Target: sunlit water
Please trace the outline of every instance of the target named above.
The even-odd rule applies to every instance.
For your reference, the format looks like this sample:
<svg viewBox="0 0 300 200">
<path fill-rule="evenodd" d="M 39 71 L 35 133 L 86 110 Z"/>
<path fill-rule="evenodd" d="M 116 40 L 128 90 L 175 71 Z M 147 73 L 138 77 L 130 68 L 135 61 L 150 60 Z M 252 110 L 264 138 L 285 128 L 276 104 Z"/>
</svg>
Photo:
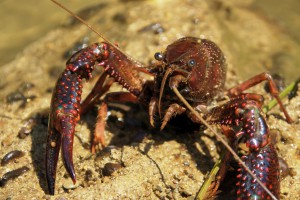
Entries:
<svg viewBox="0 0 300 200">
<path fill-rule="evenodd" d="M 0 25 L 1 29 L 0 36 L 0 66 L 14 59 L 16 55 L 20 52 L 29 44 L 33 42 L 44 35 L 53 28 L 58 26 L 62 24 L 67 17 L 66 12 L 60 9 L 49 0 L 28 0 L 24 1 L 16 0 L 2 0 L 0 3 Z M 60 0 L 64 5 L 74 11 L 77 11 L 84 7 L 92 5 L 100 0 L 91 0 L 87 1 L 75 0 Z"/>
<path fill-rule="evenodd" d="M 67 17 L 66 13 L 55 5 L 50 1 L 43 1 L 29 0 L 25 1 L 13 0 L 1 0 L 0 5 L 1 9 L 0 14 L 0 23 L 1 27 L 0 38 L 0 67 L 12 60 L 20 52 L 28 45 L 44 35 L 52 29 L 62 24 Z M 287 0 L 283 3 L 278 0 L 255 0 L 249 7 L 249 9 L 253 10 L 277 27 L 281 29 L 299 45 L 300 43 L 300 0 Z M 101 2 L 98 0 L 83 1 L 79 0 L 61 0 L 62 3 L 75 12 L 85 7 Z M 292 72 L 291 77 L 295 78 L 295 72 Z"/>
</svg>

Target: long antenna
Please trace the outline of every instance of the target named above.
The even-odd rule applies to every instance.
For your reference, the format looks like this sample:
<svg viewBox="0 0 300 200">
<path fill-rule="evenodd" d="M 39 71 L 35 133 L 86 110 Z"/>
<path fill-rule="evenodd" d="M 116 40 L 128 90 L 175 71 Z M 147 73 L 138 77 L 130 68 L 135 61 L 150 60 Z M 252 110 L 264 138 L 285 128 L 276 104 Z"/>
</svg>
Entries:
<svg viewBox="0 0 300 200">
<path fill-rule="evenodd" d="M 54 3 L 66 11 L 73 17 L 80 21 L 82 24 L 86 25 L 89 29 L 95 33 L 103 39 L 112 45 L 115 46 L 114 44 L 107 39 L 101 34 L 96 30 L 89 24 L 80 17 L 79 16 L 75 14 L 70 10 L 60 3 L 55 0 L 50 0 Z"/>
<path fill-rule="evenodd" d="M 140 62 L 139 62 L 135 59 L 134 59 L 129 55 L 124 52 L 117 46 L 109 40 L 106 38 L 96 30 L 89 24 L 84 20 L 82 18 L 75 14 L 70 10 L 60 3 L 55 0 L 50 0 L 58 6 L 60 7 L 67 12 L 73 17 L 80 21 L 82 24 L 86 25 L 89 29 L 95 33 L 104 40 L 115 48 L 119 50 L 134 62 L 140 66 L 145 66 Z"/>
</svg>

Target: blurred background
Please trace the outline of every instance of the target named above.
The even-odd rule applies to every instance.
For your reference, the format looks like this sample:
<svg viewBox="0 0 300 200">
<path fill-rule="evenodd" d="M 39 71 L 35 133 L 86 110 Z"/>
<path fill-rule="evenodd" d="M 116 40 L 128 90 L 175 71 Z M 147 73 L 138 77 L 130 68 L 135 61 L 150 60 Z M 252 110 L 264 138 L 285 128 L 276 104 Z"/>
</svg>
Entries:
<svg viewBox="0 0 300 200">
<path fill-rule="evenodd" d="M 0 25 L 2 28 L 0 34 L 0 67 L 14 59 L 16 55 L 20 52 L 29 44 L 43 36 L 52 29 L 64 23 L 69 16 L 68 14 L 59 8 L 50 1 L 43 1 L 29 0 L 25 1 L 11 0 L 1 0 L 0 5 L 1 9 L 0 14 Z M 299 47 L 300 41 L 300 0 L 287 0 L 283 1 L 279 0 L 246 0 L 247 3 L 242 3 L 241 6 L 247 6 L 247 10 L 252 12 L 257 16 L 262 18 L 269 23 L 276 29 L 283 33 L 296 44 L 294 45 Z M 299 59 L 294 56 L 290 56 L 283 48 L 284 54 L 277 55 L 276 62 L 285 67 L 280 68 L 289 68 L 293 69 L 283 73 L 285 78 L 290 79 L 296 79 L 295 70 L 299 68 L 294 66 L 299 65 Z M 100 0 L 91 0 L 87 1 L 75 0 L 60 0 L 60 2 L 70 9 L 75 12 L 91 6 L 101 2 Z M 222 4 L 222 0 L 213 0 L 214 4 L 217 6 Z M 238 0 L 230 0 L 231 4 L 239 5 Z M 281 69 L 280 69 L 274 71 L 279 74 Z M 245 77 L 249 77 L 246 70 Z M 120 0 L 120 4 L 125 1 Z M 235 38 L 230 37 L 232 41 Z"/>
<path fill-rule="evenodd" d="M 49 31 L 54 28 L 61 24 L 62 24 L 63 20 L 67 19 L 68 15 L 56 6 L 49 0 L 44 0 L 40 1 L 32 0 L 23 1 L 13 0 L 2 0 L 0 3 L 1 10 L 0 11 L 0 27 L 2 27 L 0 34 L 0 66 L 2 66 L 10 61 L 15 57 L 17 53 L 21 51 L 29 44 L 43 36 Z M 61 3 L 62 3 L 72 10 L 76 11 L 81 9 L 92 5 L 100 1 L 98 0 L 89 0 L 84 2 L 81 0 L 62 0 Z"/>
</svg>

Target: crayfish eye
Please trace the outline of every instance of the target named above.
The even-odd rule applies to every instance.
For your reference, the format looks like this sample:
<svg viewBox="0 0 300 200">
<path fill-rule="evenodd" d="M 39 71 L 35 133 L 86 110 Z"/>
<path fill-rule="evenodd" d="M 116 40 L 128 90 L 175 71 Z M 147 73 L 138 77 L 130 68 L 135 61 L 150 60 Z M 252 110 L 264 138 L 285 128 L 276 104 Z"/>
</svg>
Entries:
<svg viewBox="0 0 300 200">
<path fill-rule="evenodd" d="M 190 68 L 191 67 L 195 66 L 196 63 L 194 59 L 190 59 L 187 64 Z"/>
<path fill-rule="evenodd" d="M 164 55 L 160 52 L 158 52 L 154 54 L 154 58 L 158 61 L 162 61 L 164 59 Z"/>
</svg>

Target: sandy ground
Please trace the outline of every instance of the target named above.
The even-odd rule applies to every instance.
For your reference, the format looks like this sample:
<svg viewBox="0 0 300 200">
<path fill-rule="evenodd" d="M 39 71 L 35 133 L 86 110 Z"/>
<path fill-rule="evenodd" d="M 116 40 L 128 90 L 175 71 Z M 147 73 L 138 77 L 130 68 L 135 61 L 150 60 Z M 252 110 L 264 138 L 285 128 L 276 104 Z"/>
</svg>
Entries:
<svg viewBox="0 0 300 200">
<path fill-rule="evenodd" d="M 58 165 L 55 196 L 48 195 L 45 178 L 44 160 L 47 129 L 47 118 L 42 114 L 48 112 L 51 96 L 51 91 L 59 74 L 63 70 L 67 52 L 74 48 L 76 42 L 80 42 L 87 36 L 90 42 L 99 41 L 94 33 L 70 18 L 64 25 L 48 33 L 41 39 L 31 44 L 12 62 L 2 67 L 0 85 L 1 92 L 0 117 L 0 157 L 13 150 L 22 150 L 26 155 L 0 168 L 0 175 L 26 165 L 30 170 L 18 178 L 8 181 L 5 187 L 0 188 L 0 199 L 193 199 L 203 182 L 204 175 L 209 172 L 218 157 L 221 146 L 209 132 L 192 130 L 186 127 L 169 126 L 163 132 L 150 128 L 147 117 L 147 112 L 137 105 L 126 105 L 125 110 L 112 107 L 106 133 L 106 141 L 110 146 L 95 155 L 90 154 L 89 146 L 96 115 L 95 109 L 84 116 L 76 128 L 74 147 L 74 161 L 78 182 L 75 188 L 71 185 L 61 160 Z M 228 61 L 228 79 L 226 87 L 228 88 L 242 81 L 241 74 L 256 74 L 267 69 L 277 72 L 276 66 L 286 62 L 286 57 L 291 60 L 299 51 L 299 46 L 280 29 L 246 7 L 251 1 L 240 3 L 236 1 L 213 1 L 209 3 L 202 1 L 165 1 L 161 3 L 154 1 L 114 1 L 104 2 L 82 13 L 94 27 L 113 42 L 117 42 L 126 53 L 145 63 L 152 62 L 154 52 L 161 51 L 169 44 L 178 38 L 185 36 L 205 37 L 214 41 L 221 47 Z M 276 135 L 278 153 L 287 163 L 292 172 L 281 181 L 281 199 L 296 199 L 300 194 L 300 167 L 299 146 L 300 128 L 299 124 L 300 114 L 300 97 L 299 93 L 293 100 L 284 100 L 285 106 L 296 123 L 288 124 L 281 118 L 282 114 L 276 107 L 267 116 L 269 127 L 272 134 Z M 30 117 L 36 122 L 29 135 L 22 138 L 18 137 L 19 130 Z M 26 97 L 35 96 L 23 106 L 21 102 L 8 100 L 12 92 L 22 93 Z M 252 90 L 265 96 L 266 102 L 271 99 L 260 84 Z M 164 30 L 158 35 L 155 30 L 145 28 L 154 23 L 159 23 Z M 96 78 L 84 87 L 84 96 L 90 90 Z M 294 77 L 300 74 L 297 67 L 293 68 Z M 108 175 L 106 170 L 117 169 L 112 175 Z M 111 91 L 119 91 L 120 87 L 116 85 Z M 224 198 L 224 193 L 220 192 L 219 199 Z M 99 69 L 94 76 L 101 74 Z M 259 66 L 254 71 L 254 66 Z M 279 63 L 278 57 L 282 58 Z M 232 190 L 226 193 L 231 194 Z"/>
</svg>

